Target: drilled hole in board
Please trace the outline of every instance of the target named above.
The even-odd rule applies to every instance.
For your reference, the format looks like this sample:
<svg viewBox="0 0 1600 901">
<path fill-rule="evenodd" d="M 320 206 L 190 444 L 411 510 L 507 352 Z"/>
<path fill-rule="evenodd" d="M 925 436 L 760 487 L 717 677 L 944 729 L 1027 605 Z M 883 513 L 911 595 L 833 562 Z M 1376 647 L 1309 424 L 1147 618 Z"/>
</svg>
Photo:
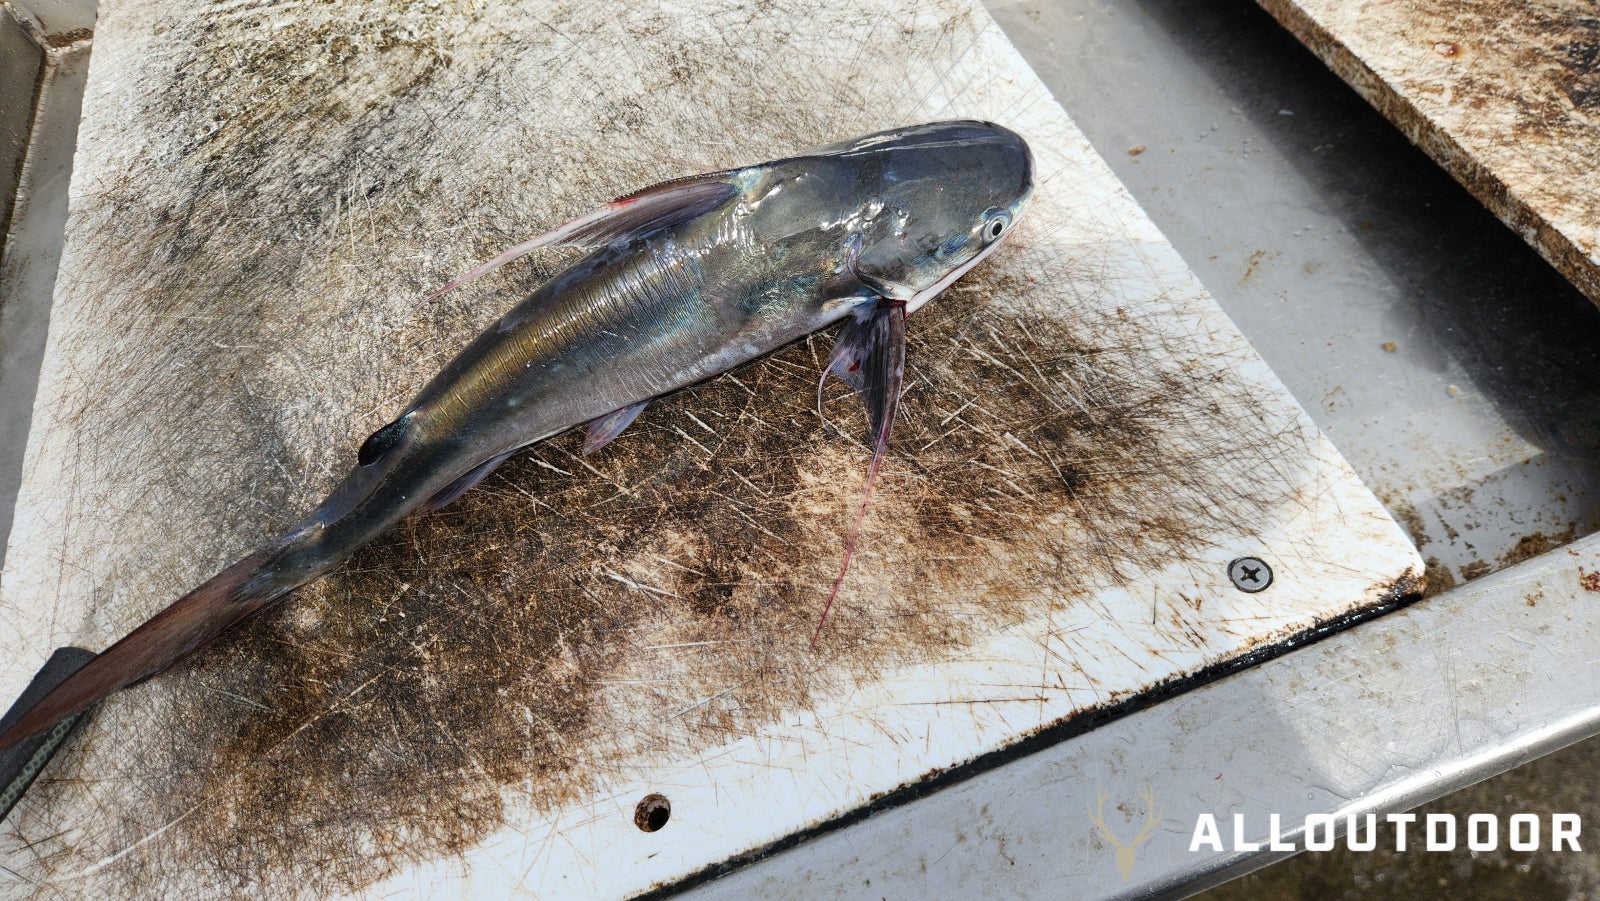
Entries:
<svg viewBox="0 0 1600 901">
<path fill-rule="evenodd" d="M 634 821 L 639 829 L 646 832 L 655 832 L 666 826 L 671 814 L 671 805 L 666 797 L 657 793 L 651 793 L 641 800 L 635 808 Z"/>
</svg>

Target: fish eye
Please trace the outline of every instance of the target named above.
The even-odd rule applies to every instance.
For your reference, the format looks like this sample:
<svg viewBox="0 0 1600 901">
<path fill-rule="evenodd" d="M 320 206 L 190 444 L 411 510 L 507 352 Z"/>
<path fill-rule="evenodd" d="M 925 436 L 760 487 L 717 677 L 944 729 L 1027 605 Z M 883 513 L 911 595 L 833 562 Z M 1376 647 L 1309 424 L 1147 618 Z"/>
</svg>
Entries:
<svg viewBox="0 0 1600 901">
<path fill-rule="evenodd" d="M 1010 225 L 1010 216 L 1003 211 L 996 210 L 989 213 L 986 217 L 986 221 L 982 228 L 982 236 L 985 242 L 991 242 L 999 238 Z"/>
</svg>

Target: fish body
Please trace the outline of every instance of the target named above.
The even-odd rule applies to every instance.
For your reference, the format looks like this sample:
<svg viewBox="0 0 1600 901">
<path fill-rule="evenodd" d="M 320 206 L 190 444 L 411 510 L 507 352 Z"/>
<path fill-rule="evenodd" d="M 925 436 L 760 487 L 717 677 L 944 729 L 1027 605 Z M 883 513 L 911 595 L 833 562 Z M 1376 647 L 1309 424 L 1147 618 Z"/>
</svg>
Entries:
<svg viewBox="0 0 1600 901">
<path fill-rule="evenodd" d="M 960 120 L 873 134 L 781 160 L 664 183 L 624 198 L 516 248 L 483 270 L 534 247 L 561 244 L 589 247 L 590 253 L 526 297 L 455 357 L 394 420 L 363 443 L 355 466 L 324 502 L 279 538 L 200 585 L 91 661 L 0 736 L 0 750 L 88 706 L 116 689 L 148 678 L 207 645 L 223 631 L 333 567 L 413 511 L 444 506 L 519 449 L 588 422 L 590 452 L 620 433 L 649 400 L 707 379 L 848 318 L 828 369 L 863 391 L 877 443 L 874 474 L 888 436 L 903 367 L 905 317 L 994 249 L 1032 196 L 1032 158 L 1022 138 L 997 125 Z"/>
</svg>

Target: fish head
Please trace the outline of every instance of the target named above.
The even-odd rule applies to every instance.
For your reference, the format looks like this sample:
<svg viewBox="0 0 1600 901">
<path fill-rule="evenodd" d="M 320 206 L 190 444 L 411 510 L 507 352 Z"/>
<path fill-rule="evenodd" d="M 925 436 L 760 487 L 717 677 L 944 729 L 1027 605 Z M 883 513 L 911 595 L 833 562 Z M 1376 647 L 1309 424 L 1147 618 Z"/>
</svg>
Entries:
<svg viewBox="0 0 1600 901">
<path fill-rule="evenodd" d="M 939 293 L 988 255 L 1008 236 L 1032 198 L 1034 170 L 1031 152 L 1021 135 L 993 123 L 966 120 L 932 123 L 870 135 L 824 148 L 821 152 L 860 163 L 864 190 L 872 198 L 859 217 L 860 247 L 854 265 L 859 278 L 882 294 L 906 302 L 909 313 Z"/>
</svg>

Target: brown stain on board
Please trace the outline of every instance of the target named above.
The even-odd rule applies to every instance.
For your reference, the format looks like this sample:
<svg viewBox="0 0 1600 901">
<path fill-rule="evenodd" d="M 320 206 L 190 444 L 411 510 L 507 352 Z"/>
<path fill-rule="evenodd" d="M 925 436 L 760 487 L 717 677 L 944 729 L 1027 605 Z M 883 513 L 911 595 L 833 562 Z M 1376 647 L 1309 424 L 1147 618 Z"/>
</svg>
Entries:
<svg viewBox="0 0 1600 901">
<path fill-rule="evenodd" d="M 820 335 L 654 405 L 604 453 L 583 460 L 571 434 L 526 451 L 441 514 L 414 518 L 190 663 L 108 704 L 89 746 L 65 757 L 29 800 L 46 820 L 53 800 L 87 794 L 106 815 L 60 844 L 40 843 L 35 879 L 100 862 L 99 885 L 121 897 L 163 896 L 177 886 L 223 894 L 267 886 L 311 896 L 361 889 L 414 863 L 464 851 L 507 822 L 509 803 L 550 810 L 586 794 L 639 755 L 692 756 L 894 667 L 950 659 L 986 633 L 1169 565 L 1202 560 L 1218 535 L 1247 539 L 1299 505 L 1283 454 L 1307 434 L 1224 357 L 1199 358 L 1146 317 L 1074 302 L 1065 284 L 1092 296 L 1101 272 L 1022 223 L 1010 246 L 912 319 L 906 398 L 856 563 L 816 655 L 805 648 L 833 575 L 869 456 L 858 402 L 835 389 L 821 421 L 811 406 L 831 336 Z M 562 260 L 547 255 L 429 306 L 409 292 L 442 280 L 417 255 L 465 226 L 471 232 L 434 264 L 445 275 L 521 236 L 517 229 L 674 173 L 657 159 L 706 149 L 646 143 L 597 168 L 584 144 L 538 131 L 615 136 L 673 115 L 705 118 L 662 134 L 740 134 L 735 164 L 937 113 L 911 105 L 865 113 L 873 86 L 772 70 L 766 37 L 723 38 L 768 26 L 757 9 L 723 8 L 698 36 L 645 9 L 613 24 L 604 12 L 560 6 L 525 31 L 419 4 L 373 3 L 364 15 L 318 6 L 270 42 L 212 15 L 173 13 L 159 27 L 195 30 L 196 55 L 163 58 L 165 89 L 148 91 L 144 116 L 184 136 L 179 157 L 142 156 L 123 181 L 100 183 L 75 227 L 136 236 L 147 254 L 110 246 L 77 267 L 99 279 L 88 317 L 121 324 L 139 351 L 115 358 L 64 405 L 82 439 L 73 464 L 103 480 L 111 524 L 150 529 L 126 552 L 87 522 L 75 537 L 98 571 L 138 575 L 140 594 L 173 596 L 303 512 L 353 460 L 353 450 L 464 343 Z M 639 74 L 640 91 L 587 106 L 564 97 L 562 123 L 473 119 L 471 101 L 502 110 L 530 58 L 558 60 L 596 76 L 626 65 L 653 41 L 673 45 Z M 970 44 L 982 16 L 960 5 L 927 28 L 873 31 L 908 60 Z M 498 156 L 473 173 L 444 172 L 418 148 L 500 146 L 513 139 L 538 154 Z M 703 97 L 704 60 L 716 58 L 761 86 L 761 105 Z M 166 166 L 184 167 L 188 194 L 153 196 L 143 188 Z M 592 58 L 566 51 L 559 35 L 587 35 Z M 1171 611 L 1161 626 L 1188 635 L 1194 627 Z M 844 100 L 816 113 L 819 84 Z"/>
<path fill-rule="evenodd" d="M 1048 315 L 991 320 L 979 299 L 1003 290 L 1026 301 L 1030 287 L 1000 258 L 913 319 L 908 395 L 852 579 L 814 657 L 805 651 L 869 457 L 855 400 L 838 393 L 828 405 L 829 428 L 809 406 L 825 335 L 657 404 L 585 469 L 575 432 L 531 449 L 442 513 L 410 519 L 341 568 L 164 680 L 169 692 L 128 702 L 139 721 L 107 728 L 162 780 L 118 792 L 141 815 L 114 844 L 139 840 L 154 822 L 175 821 L 160 845 L 168 864 L 319 893 L 361 888 L 409 863 L 467 849 L 504 823 L 507 790 L 546 810 L 579 797 L 620 761 L 642 751 L 679 755 L 717 745 L 837 687 L 901 665 L 942 659 L 1056 598 L 1081 600 L 1107 584 L 1125 584 L 1151 565 L 1196 558 L 1215 533 L 1250 535 L 1254 527 L 1230 511 L 1290 504 L 1292 497 L 1240 489 L 1252 468 L 1272 465 L 1271 421 L 1242 398 L 1236 444 L 1185 448 L 1169 438 L 1188 420 L 1221 415 L 1211 390 L 1228 395 L 1229 372 L 1165 368 L 1126 323 L 1103 345 Z M 149 891 L 144 862 L 117 876 L 129 896 Z"/>
</svg>

